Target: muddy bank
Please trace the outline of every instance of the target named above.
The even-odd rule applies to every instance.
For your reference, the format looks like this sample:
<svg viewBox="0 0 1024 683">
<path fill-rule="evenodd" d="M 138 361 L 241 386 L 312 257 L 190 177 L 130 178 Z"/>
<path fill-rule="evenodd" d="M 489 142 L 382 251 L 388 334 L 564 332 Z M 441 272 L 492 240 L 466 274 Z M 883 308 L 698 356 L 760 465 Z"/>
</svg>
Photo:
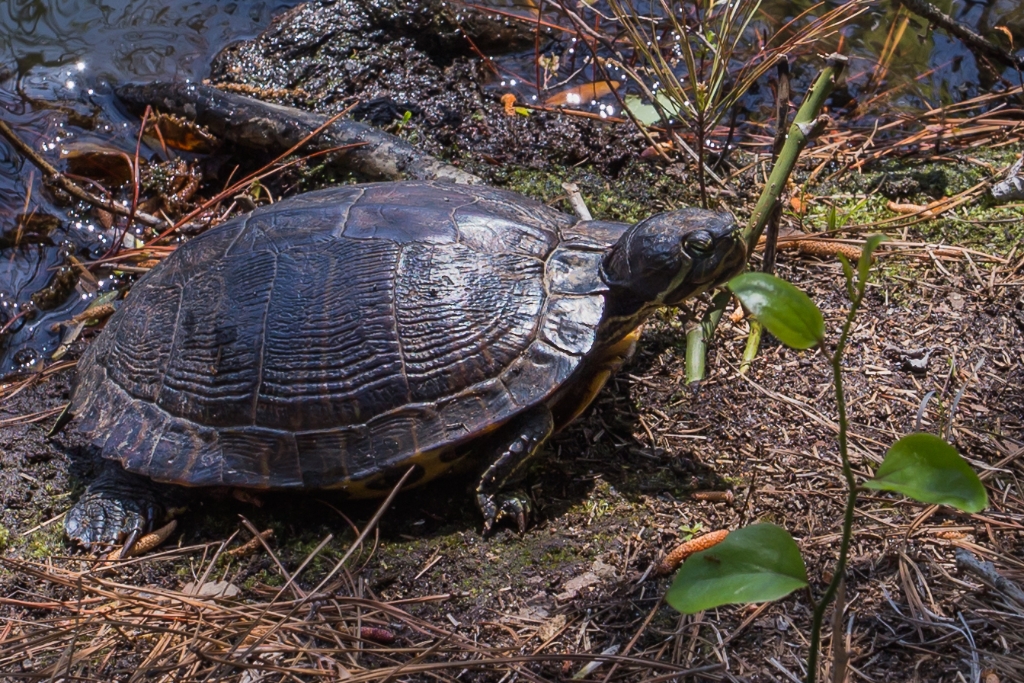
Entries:
<svg viewBox="0 0 1024 683">
<path fill-rule="evenodd" d="M 493 66 L 474 55 L 471 44 L 491 53 L 501 45 L 507 50 L 534 44 L 534 26 L 516 21 L 492 21 L 474 10 L 459 7 L 457 22 L 453 3 L 363 3 L 355 0 L 321 1 L 305 4 L 280 17 L 257 39 L 224 49 L 213 62 L 210 79 L 214 84 L 247 88 L 257 95 L 331 115 L 354 105 L 353 116 L 383 127 L 394 124 L 410 112 L 413 116 L 401 124 L 399 134 L 429 152 L 500 184 L 502 168 L 539 169 L 586 164 L 613 178 L 635 163 L 644 144 L 635 130 L 623 125 L 616 126 L 589 119 L 536 111 L 508 116 L 500 100 L 505 91 Z M 547 46 L 552 39 L 542 30 L 541 39 Z"/>
<path fill-rule="evenodd" d="M 784 524 L 806 552 L 813 584 L 821 584 L 833 559 L 843 491 L 831 430 L 834 408 L 828 398 L 829 372 L 811 356 L 767 343 L 748 380 L 736 375 L 747 323 L 726 322 L 709 360 L 710 377 L 696 394 L 683 386 L 682 319 L 669 313 L 647 327 L 637 355 L 583 418 L 552 440 L 523 482 L 537 509 L 536 523 L 523 537 L 505 528 L 492 538 L 482 538 L 467 479 L 446 480 L 402 495 L 383 519 L 379 536 L 354 559 L 351 570 L 364 595 L 387 601 L 408 601 L 411 614 L 472 641 L 517 652 L 595 653 L 630 639 L 669 585 L 666 578 L 637 583 L 659 556 L 686 534 L 761 520 Z M 953 280 L 925 267 L 881 272 L 849 352 L 847 379 L 853 422 L 853 448 L 861 468 L 881 457 L 886 443 L 912 428 L 925 392 L 939 392 L 924 414 L 923 428 L 941 430 L 949 418 L 946 406 L 963 390 L 951 435 L 958 448 L 982 469 L 1010 456 L 1024 439 L 1023 306 L 1007 286 L 990 295 L 973 287 L 969 264 L 945 265 Z M 884 496 L 866 495 L 859 509 L 857 540 L 849 583 L 855 665 L 876 680 L 905 680 L 891 673 L 915 666 L 922 656 L 904 644 L 920 627 L 902 617 L 927 589 L 933 610 L 978 603 L 953 564 L 957 546 L 1019 556 L 1024 546 L 1020 500 L 1007 484 L 1022 475 L 1019 457 L 989 482 L 1005 495 L 978 519 L 942 508 L 908 539 L 904 536 L 923 508 Z M 260 529 L 272 529 L 275 560 L 263 552 L 218 561 L 214 574 L 239 590 L 235 601 L 267 601 L 287 582 L 281 568 L 293 573 L 317 550 L 297 581 L 307 590 L 325 576 L 354 538 L 348 519 L 361 526 L 373 515 L 373 505 L 351 505 L 324 493 L 258 495 L 241 502 L 213 491 L 196 498 L 168 545 L 170 555 L 128 566 L 113 575 L 117 582 L 178 590 L 204 575 L 204 559 L 235 532 L 234 549 L 248 538 L 237 518 L 242 514 Z M 48 442 L 44 423 L 0 428 L 5 555 L 83 570 L 89 562 L 59 559 L 71 552 L 61 539 L 60 518 L 97 462 L 72 431 Z M 775 680 L 761 665 L 767 648 L 795 670 L 802 650 L 792 644 L 793 627 L 805 629 L 810 613 L 800 594 L 773 603 L 729 643 L 732 672 L 753 681 Z M 750 613 L 744 608 L 723 608 L 695 623 L 662 606 L 632 651 L 657 662 L 665 647 L 682 648 L 677 663 L 715 664 L 714 649 L 686 652 L 691 638 L 733 633 Z M 9 568 L 0 571 L 0 593 L 19 601 L 0 607 L 16 623 L 60 616 L 40 600 L 73 599 L 76 591 L 44 586 Z M 781 271 L 821 302 L 831 331 L 843 314 L 838 265 L 794 258 L 783 252 Z M 67 398 L 68 372 L 21 393 L 4 406 L 10 415 L 59 407 Z M 964 606 L 982 659 L 1007 655 L 1000 632 Z M 942 347 L 922 373 L 907 370 L 900 352 L 921 346 L 920 330 Z M 124 640 L 108 673 L 125 681 L 149 650 Z M 948 681 L 960 669 L 958 648 L 967 644 L 955 638 L 924 681 Z M 694 491 L 732 491 L 733 503 L 695 501 Z M 21 671 L 44 671 L 60 654 L 43 651 Z M 421 635 L 393 624 L 399 646 L 422 642 Z M 916 586 L 898 584 L 899 572 L 915 565 L 922 573 Z M 561 663 L 531 665 L 537 676 L 559 676 Z M 99 661 L 86 660 L 81 671 L 95 671 Z M 498 670 L 474 680 L 499 680 Z M 1014 577 L 1013 564 L 1000 567 Z"/>
</svg>

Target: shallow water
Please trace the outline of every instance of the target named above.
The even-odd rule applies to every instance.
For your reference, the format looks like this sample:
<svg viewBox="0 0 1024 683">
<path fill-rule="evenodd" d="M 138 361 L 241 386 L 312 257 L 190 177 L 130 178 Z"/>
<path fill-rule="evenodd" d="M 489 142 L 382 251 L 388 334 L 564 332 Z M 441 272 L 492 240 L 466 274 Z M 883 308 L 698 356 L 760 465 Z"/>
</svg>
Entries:
<svg viewBox="0 0 1024 683">
<path fill-rule="evenodd" d="M 845 78 L 848 95 L 862 103 L 871 103 L 868 111 L 858 111 L 859 124 L 872 125 L 873 117 L 896 110 L 919 111 L 950 104 L 1022 83 L 1022 76 L 1009 67 L 999 72 L 980 67 L 975 56 L 962 42 L 930 27 L 925 20 L 911 14 L 891 59 L 885 60 L 884 71 L 878 71 L 890 29 L 896 21 L 894 2 L 870 2 L 868 9 L 824 42 L 790 54 L 795 101 L 808 89 L 822 62 L 817 56 L 837 49 L 851 59 Z M 935 6 L 1005 49 L 1024 55 L 1024 4 L 1018 0 L 980 0 L 967 3 L 933 0 Z M 734 71 L 739 70 L 761 43 L 759 36 L 770 35 L 811 9 L 810 16 L 820 16 L 825 10 L 852 3 L 831 1 L 820 3 L 813 0 L 762 0 L 759 12 L 737 50 L 733 64 Z M 526 102 L 543 102 L 551 93 L 537 93 L 533 51 L 496 60 L 503 70 L 494 87 L 513 91 Z M 557 82 L 563 74 L 581 67 L 585 78 L 601 80 L 603 75 L 583 66 L 583 56 L 589 56 L 590 51 L 567 40 L 540 47 L 546 60 L 556 55 L 562 68 L 560 74 L 546 74 L 541 80 L 545 83 Z M 774 95 L 766 85 L 775 76 L 758 83 L 745 100 L 739 120 L 771 121 L 774 117 Z M 661 16 L 659 0 L 618 0 L 640 12 Z M 612 67 L 611 78 L 624 82 L 619 94 L 634 94 L 640 91 Z M 604 113 L 599 104 L 588 107 L 585 100 L 579 108 Z M 685 78 L 685 65 L 680 61 L 677 77 Z M 668 34 L 667 22 L 661 24 L 662 39 Z M 555 23 L 559 21 L 553 13 L 544 17 Z M 714 33 L 720 28 L 714 21 L 709 25 Z M 608 22 L 594 21 L 607 31 Z M 1013 47 L 1004 32 L 1014 37 Z M 690 9 L 696 3 L 681 3 Z M 622 49 L 628 60 L 631 53 Z"/>
<path fill-rule="evenodd" d="M 57 162 L 60 148 L 66 144 L 95 142 L 133 151 L 136 122 L 122 115 L 108 94 L 111 84 L 162 79 L 203 79 L 213 55 L 228 43 L 256 35 L 274 15 L 296 4 L 298 0 L 235 1 L 213 0 L 0 0 L 0 100 L 4 120 L 52 163 Z M 0 236 L 10 234 L 23 210 L 56 214 L 62 224 L 49 235 L 48 244 L 31 244 L 0 250 L 0 328 L 11 320 L 33 295 L 50 281 L 63 260 L 58 246 L 69 239 L 82 255 L 101 256 L 114 238 L 84 212 L 64 212 L 41 182 L 39 171 L 19 157 L 5 141 L 0 141 Z M 42 312 L 29 322 L 14 321 L 11 335 L 0 339 L 0 375 L 29 366 L 53 352 L 60 340 L 48 327 L 82 309 L 89 297 L 75 291 L 58 308 Z M 101 280 L 100 292 L 115 283 Z"/>
</svg>

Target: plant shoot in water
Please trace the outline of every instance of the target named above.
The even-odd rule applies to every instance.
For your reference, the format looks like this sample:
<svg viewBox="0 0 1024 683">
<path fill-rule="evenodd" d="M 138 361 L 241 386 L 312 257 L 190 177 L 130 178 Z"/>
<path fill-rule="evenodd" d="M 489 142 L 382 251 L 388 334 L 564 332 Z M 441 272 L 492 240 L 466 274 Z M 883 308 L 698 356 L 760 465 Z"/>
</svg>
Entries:
<svg viewBox="0 0 1024 683">
<path fill-rule="evenodd" d="M 753 23 L 760 7 L 760 0 L 698 0 L 694 2 L 663 0 L 643 4 L 630 0 L 609 0 L 612 10 L 630 40 L 637 60 L 619 56 L 619 66 L 641 90 L 643 97 L 627 96 L 625 104 L 635 119 L 646 126 L 661 122 L 669 130 L 676 146 L 689 150 L 685 142 L 674 133 L 672 123 L 687 121 L 693 134 L 702 205 L 708 208 L 707 177 L 711 172 L 708 162 L 711 134 L 759 78 L 774 68 L 779 57 L 814 44 L 820 50 L 821 42 L 867 8 L 865 0 L 848 2 L 800 25 L 798 20 L 787 23 L 784 32 L 775 33 L 765 42 L 760 42 Z M 637 61 L 638 67 L 627 67 Z"/>
</svg>

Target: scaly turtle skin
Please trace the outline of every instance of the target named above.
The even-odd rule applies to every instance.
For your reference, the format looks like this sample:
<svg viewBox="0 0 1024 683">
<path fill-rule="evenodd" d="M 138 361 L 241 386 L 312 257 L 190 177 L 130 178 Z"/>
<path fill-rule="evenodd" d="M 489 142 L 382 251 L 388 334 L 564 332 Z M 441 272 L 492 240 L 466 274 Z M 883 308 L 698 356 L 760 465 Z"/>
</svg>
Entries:
<svg viewBox="0 0 1024 683">
<path fill-rule="evenodd" d="M 733 275 L 745 261 L 745 248 L 729 215 L 689 209 L 657 215 L 633 226 L 605 221 L 580 221 L 510 191 L 432 182 L 400 182 L 349 186 L 310 193 L 263 208 L 219 226 L 183 245 L 143 278 L 80 361 L 71 409 L 82 432 L 126 472 L 170 484 L 268 489 L 338 489 L 354 497 L 383 496 L 410 466 L 417 484 L 452 470 L 469 455 L 486 464 L 476 494 L 488 528 L 504 515 L 525 526 L 527 511 L 519 499 L 498 493 L 548 437 L 584 410 L 610 375 L 631 354 L 638 327 L 655 308 L 676 303 Z M 156 516 L 151 498 L 132 500 L 139 476 L 119 478 L 116 470 L 96 481 L 65 519 L 68 536 L 87 545 L 137 536 Z"/>
</svg>

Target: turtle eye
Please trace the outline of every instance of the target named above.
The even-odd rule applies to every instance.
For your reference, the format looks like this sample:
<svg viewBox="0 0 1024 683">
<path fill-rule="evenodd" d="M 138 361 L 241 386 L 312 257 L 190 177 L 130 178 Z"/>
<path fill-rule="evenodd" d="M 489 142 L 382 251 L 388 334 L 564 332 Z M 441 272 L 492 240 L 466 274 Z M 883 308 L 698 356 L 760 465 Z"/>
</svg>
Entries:
<svg viewBox="0 0 1024 683">
<path fill-rule="evenodd" d="M 712 251 L 714 246 L 714 241 L 712 235 L 707 231 L 703 230 L 699 230 L 687 236 L 686 241 L 686 246 L 691 249 L 700 253 L 704 253 Z"/>
</svg>

